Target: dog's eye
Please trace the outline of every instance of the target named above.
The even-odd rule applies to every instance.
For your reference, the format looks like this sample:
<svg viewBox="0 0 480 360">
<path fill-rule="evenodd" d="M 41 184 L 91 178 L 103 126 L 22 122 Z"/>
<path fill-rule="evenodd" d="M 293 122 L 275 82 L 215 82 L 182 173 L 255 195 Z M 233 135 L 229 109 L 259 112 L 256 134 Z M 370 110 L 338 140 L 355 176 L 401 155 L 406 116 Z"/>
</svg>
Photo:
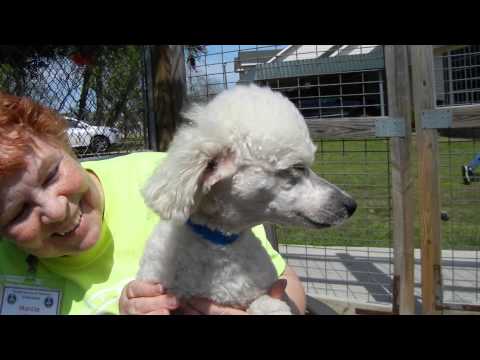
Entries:
<svg viewBox="0 0 480 360">
<path fill-rule="evenodd" d="M 297 177 L 300 175 L 306 175 L 307 173 L 307 167 L 303 164 L 299 163 L 292 166 L 288 168 L 279 170 L 277 171 L 277 175 L 281 177 Z"/>
<path fill-rule="evenodd" d="M 299 163 L 285 169 L 278 170 L 276 174 L 280 177 L 288 180 L 289 185 L 294 185 L 300 181 L 302 177 L 307 175 L 308 171 L 306 166 L 303 164 Z"/>
<path fill-rule="evenodd" d="M 292 166 L 292 170 L 297 173 L 302 173 L 300 174 L 305 175 L 307 172 L 307 167 L 303 164 L 299 163 Z"/>
<path fill-rule="evenodd" d="M 292 173 L 290 168 L 286 168 L 288 169 L 283 169 L 276 171 L 276 175 L 280 177 L 285 177 L 283 178 L 291 177 Z"/>
<path fill-rule="evenodd" d="M 304 171 L 306 170 L 306 166 L 304 164 L 300 163 L 294 165 L 291 167 L 297 170 Z"/>
</svg>

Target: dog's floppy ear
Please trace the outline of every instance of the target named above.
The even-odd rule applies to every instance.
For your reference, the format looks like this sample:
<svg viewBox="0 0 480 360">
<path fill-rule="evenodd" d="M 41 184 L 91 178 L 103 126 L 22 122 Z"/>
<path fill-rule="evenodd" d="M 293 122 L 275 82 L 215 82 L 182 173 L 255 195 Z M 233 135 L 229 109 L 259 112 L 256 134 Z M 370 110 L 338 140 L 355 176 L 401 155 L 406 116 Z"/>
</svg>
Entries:
<svg viewBox="0 0 480 360">
<path fill-rule="evenodd" d="M 202 188 L 202 192 L 205 194 L 209 192 L 212 186 L 221 180 L 222 180 L 231 176 L 235 173 L 236 169 L 233 153 L 229 150 L 225 150 L 218 154 L 208 161 L 207 165 L 203 171 L 199 184 Z"/>
<path fill-rule="evenodd" d="M 183 147 L 174 145 L 169 149 L 168 157 L 148 181 L 142 192 L 147 205 L 160 215 L 161 219 L 173 219 L 179 221 L 186 221 L 200 201 L 202 196 L 207 193 L 215 183 L 232 175 L 236 169 L 232 152 L 216 142 L 206 142 L 193 144 L 184 143 Z"/>
</svg>

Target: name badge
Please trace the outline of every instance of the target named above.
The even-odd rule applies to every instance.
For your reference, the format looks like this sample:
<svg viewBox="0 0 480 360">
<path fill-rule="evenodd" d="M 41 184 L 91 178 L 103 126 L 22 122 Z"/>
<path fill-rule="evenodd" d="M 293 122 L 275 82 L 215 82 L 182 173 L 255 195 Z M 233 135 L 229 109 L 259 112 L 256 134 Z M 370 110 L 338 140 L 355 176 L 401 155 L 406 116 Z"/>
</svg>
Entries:
<svg viewBox="0 0 480 360">
<path fill-rule="evenodd" d="M 60 292 L 59 290 L 34 287 L 11 285 L 5 285 L 3 288 L 3 292 L 0 307 L 0 315 L 55 315 L 59 314 L 60 308 Z"/>
</svg>

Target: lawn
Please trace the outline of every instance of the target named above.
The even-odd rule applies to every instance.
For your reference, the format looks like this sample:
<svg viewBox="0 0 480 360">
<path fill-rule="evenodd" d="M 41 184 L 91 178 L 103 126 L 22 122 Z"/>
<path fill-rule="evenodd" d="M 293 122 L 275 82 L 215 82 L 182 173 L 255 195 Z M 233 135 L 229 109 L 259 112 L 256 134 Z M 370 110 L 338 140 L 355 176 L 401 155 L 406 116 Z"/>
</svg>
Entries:
<svg viewBox="0 0 480 360">
<path fill-rule="evenodd" d="M 279 242 L 285 244 L 319 245 L 324 246 L 337 246 L 392 247 L 392 228 L 393 224 L 391 214 L 389 144 L 387 139 L 370 139 L 368 140 L 323 140 L 316 143 L 318 148 L 313 169 L 317 174 L 334 183 L 347 191 L 357 200 L 358 209 L 354 216 L 341 226 L 320 231 L 291 227 L 277 227 Z M 441 209 L 449 215 L 449 221 L 442 221 L 442 248 L 471 250 L 480 248 L 480 214 L 478 206 L 480 202 L 480 182 L 464 186 L 460 170 L 462 165 L 472 159 L 476 152 L 480 152 L 480 142 L 469 140 L 440 138 L 440 171 Z M 417 170 L 415 143 L 415 137 L 412 143 L 413 172 L 416 179 Z M 419 247 L 419 230 L 418 216 L 415 216 L 415 247 Z M 414 196 L 417 200 L 417 191 Z"/>
</svg>

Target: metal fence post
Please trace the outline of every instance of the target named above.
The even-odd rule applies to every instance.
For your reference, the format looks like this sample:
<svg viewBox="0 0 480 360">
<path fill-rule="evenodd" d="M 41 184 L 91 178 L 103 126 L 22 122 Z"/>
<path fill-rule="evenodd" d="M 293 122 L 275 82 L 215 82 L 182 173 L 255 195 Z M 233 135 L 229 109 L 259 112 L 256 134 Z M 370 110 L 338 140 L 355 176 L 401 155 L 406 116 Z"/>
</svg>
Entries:
<svg viewBox="0 0 480 360">
<path fill-rule="evenodd" d="M 145 73 L 144 82 L 144 93 L 146 110 L 145 113 L 145 129 L 144 134 L 146 147 L 151 150 L 158 151 L 157 128 L 157 123 L 156 114 L 154 106 L 154 93 L 153 82 L 152 59 L 152 51 L 151 46 L 144 46 L 143 55 Z"/>
</svg>

